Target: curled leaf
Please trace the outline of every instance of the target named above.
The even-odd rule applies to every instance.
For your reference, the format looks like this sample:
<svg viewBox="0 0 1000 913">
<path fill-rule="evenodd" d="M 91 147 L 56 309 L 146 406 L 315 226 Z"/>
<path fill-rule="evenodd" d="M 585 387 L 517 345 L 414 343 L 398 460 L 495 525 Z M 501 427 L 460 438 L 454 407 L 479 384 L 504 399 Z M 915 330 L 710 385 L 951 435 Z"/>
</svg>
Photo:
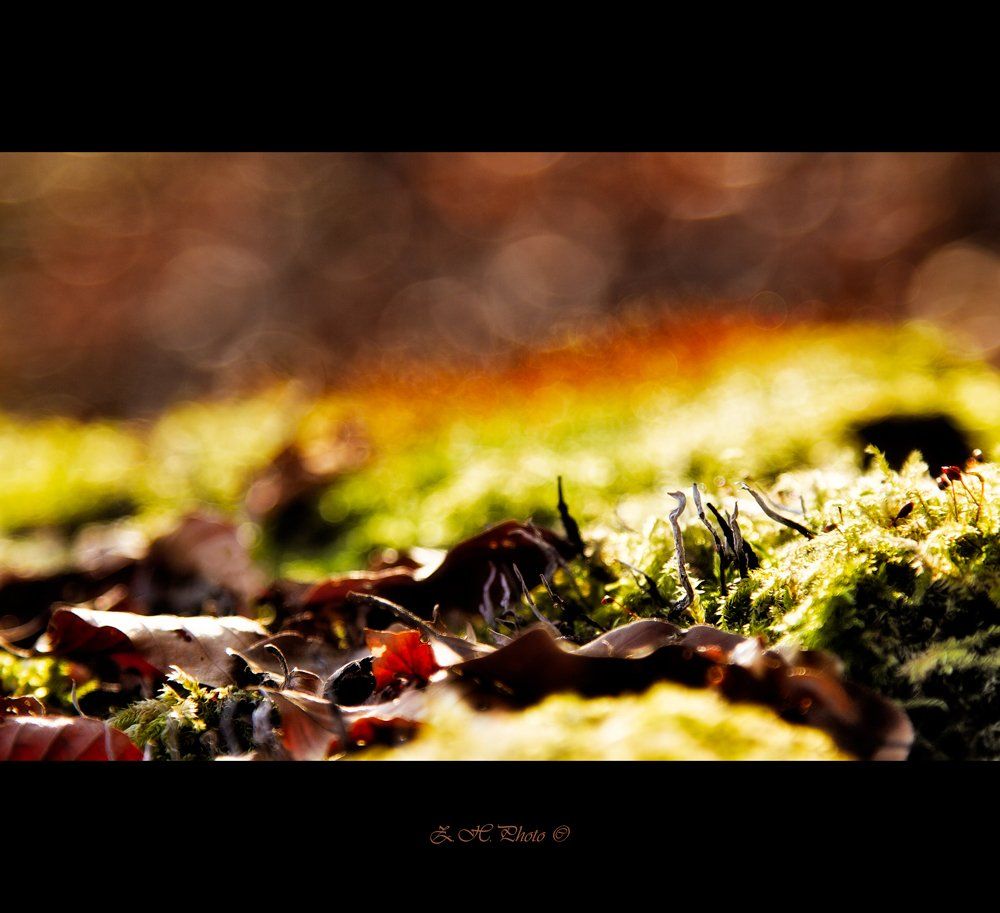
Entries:
<svg viewBox="0 0 1000 913">
<path fill-rule="evenodd" d="M 323 690 L 323 696 L 336 704 L 352 706 L 362 704 L 377 690 L 377 682 L 372 670 L 373 657 L 369 656 L 362 659 L 351 662 L 335 672 L 326 683 Z"/>
</svg>

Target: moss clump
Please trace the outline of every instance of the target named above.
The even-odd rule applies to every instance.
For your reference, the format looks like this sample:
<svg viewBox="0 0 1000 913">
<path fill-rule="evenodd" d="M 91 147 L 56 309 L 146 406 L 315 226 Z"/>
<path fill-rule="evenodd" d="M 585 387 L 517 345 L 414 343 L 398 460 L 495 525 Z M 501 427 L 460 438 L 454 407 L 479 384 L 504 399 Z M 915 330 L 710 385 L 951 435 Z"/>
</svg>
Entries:
<svg viewBox="0 0 1000 913">
<path fill-rule="evenodd" d="M 362 757 L 397 760 L 674 760 L 714 760 L 847 759 L 824 732 L 807 727 L 795 726 L 778 719 L 771 710 L 748 705 L 731 705 L 713 693 L 665 683 L 653 687 L 643 694 L 609 698 L 585 699 L 571 695 L 556 695 L 525 711 L 477 713 L 456 701 L 432 705 L 428 723 L 415 740 L 399 748 L 367 751 Z"/>
<path fill-rule="evenodd" d="M 175 667 L 170 679 L 177 686 L 165 684 L 156 698 L 139 701 L 120 711 L 109 720 L 111 725 L 123 731 L 138 747 L 146 750 L 154 760 L 210 760 L 221 754 L 239 754 L 250 750 L 253 745 L 252 714 L 262 698 L 258 692 L 227 687 L 216 689 L 207 688 Z"/>
<path fill-rule="evenodd" d="M 835 652 L 844 662 L 847 675 L 897 698 L 907 707 L 919 734 L 915 756 L 966 758 L 1000 757 L 1000 473 L 995 465 L 979 465 L 944 492 L 934 484 L 922 463 L 912 459 L 899 474 L 884 465 L 854 480 L 823 472 L 801 473 L 779 479 L 779 484 L 799 491 L 809 508 L 807 515 L 813 528 L 827 530 L 811 540 L 761 535 L 762 566 L 721 605 L 721 623 L 728 628 Z"/>
</svg>

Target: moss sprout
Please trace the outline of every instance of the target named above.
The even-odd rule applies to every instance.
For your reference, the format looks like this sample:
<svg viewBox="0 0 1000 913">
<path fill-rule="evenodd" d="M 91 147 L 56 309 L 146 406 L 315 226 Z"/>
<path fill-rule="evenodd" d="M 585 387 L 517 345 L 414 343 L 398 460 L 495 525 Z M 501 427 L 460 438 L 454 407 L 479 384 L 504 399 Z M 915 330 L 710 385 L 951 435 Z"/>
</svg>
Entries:
<svg viewBox="0 0 1000 913">
<path fill-rule="evenodd" d="M 205 687 L 175 666 L 168 682 L 164 685 L 157 697 L 136 702 L 111 717 L 110 724 L 126 733 L 138 747 L 145 749 L 150 757 L 157 760 L 210 760 L 222 754 L 240 754 L 250 750 L 254 744 L 252 714 L 261 700 L 260 692 L 229 687 L 215 689 Z"/>
</svg>

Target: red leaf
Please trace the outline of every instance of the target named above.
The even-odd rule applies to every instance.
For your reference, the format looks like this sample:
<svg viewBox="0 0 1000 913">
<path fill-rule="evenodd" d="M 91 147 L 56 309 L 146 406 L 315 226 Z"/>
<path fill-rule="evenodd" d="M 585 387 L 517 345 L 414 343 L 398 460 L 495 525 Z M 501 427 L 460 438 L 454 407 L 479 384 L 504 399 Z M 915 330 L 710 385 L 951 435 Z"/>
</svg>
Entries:
<svg viewBox="0 0 1000 913">
<path fill-rule="evenodd" d="M 98 720 L 84 717 L 59 717 L 15 716 L 0 718 L 0 761 L 105 761 L 109 760 L 140 761 L 143 755 L 124 733 Z"/>
<path fill-rule="evenodd" d="M 367 630 L 366 639 L 373 656 L 372 672 L 375 677 L 376 689 L 380 690 L 400 678 L 424 683 L 440 668 L 430 645 L 423 642 L 419 631 L 409 631 L 397 632 Z"/>
</svg>

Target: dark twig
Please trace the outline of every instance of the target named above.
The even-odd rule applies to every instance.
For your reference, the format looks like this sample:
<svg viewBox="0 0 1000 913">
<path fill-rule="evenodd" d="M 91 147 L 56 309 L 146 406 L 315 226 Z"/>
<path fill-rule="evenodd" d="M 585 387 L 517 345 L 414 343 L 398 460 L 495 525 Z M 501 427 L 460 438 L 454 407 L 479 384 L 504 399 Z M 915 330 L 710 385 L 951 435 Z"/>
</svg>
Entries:
<svg viewBox="0 0 1000 913">
<path fill-rule="evenodd" d="M 687 610 L 694 602 L 694 591 L 687 574 L 685 553 L 683 540 L 678 520 L 685 509 L 687 501 L 685 494 L 679 492 L 668 492 L 677 502 L 677 506 L 669 513 L 668 518 L 672 528 L 675 540 L 675 547 L 677 556 L 679 577 L 685 592 L 685 596 L 678 604 L 676 608 L 680 611 Z"/>
<path fill-rule="evenodd" d="M 758 493 L 774 511 L 785 510 L 793 514 L 804 516 L 806 512 L 804 499 L 800 494 L 800 508 L 798 509 L 780 504 L 765 493 L 762 491 Z"/>
<path fill-rule="evenodd" d="M 722 530 L 726 545 L 729 550 L 728 557 L 731 563 L 736 561 L 736 553 L 734 540 L 732 530 L 729 524 L 723 515 L 717 509 L 712 502 L 708 502 L 707 505 L 719 524 Z"/>
<path fill-rule="evenodd" d="M 239 702 L 230 699 L 225 705 L 220 716 L 220 722 L 219 727 L 222 734 L 225 747 L 227 755 L 234 755 L 242 752 L 242 745 L 235 724 L 235 717 Z"/>
<path fill-rule="evenodd" d="M 731 528 L 733 537 L 734 550 L 741 579 L 745 579 L 749 573 L 749 564 L 746 544 L 743 539 L 741 530 L 738 524 L 739 508 L 739 504 L 737 500 L 734 504 L 733 512 L 729 518 Z"/>
<path fill-rule="evenodd" d="M 711 534 L 719 560 L 719 575 L 720 593 L 724 599 L 727 595 L 726 570 L 728 561 L 725 547 L 719 535 L 711 525 L 706 517 L 697 483 L 692 486 L 693 497 L 699 518 Z"/>
<path fill-rule="evenodd" d="M 283 676 L 282 682 L 278 690 L 283 690 L 288 686 L 290 678 L 290 670 L 286 659 L 282 651 L 275 644 L 266 644 L 264 648 L 275 655 L 281 667 Z"/>
<path fill-rule="evenodd" d="M 523 595 L 530 609 L 536 618 L 555 633 L 557 637 L 562 637 L 561 633 L 551 620 L 542 615 L 535 602 L 525 582 L 520 570 L 516 564 L 511 564 L 512 568 L 516 577 L 521 586 Z"/>
<path fill-rule="evenodd" d="M 71 687 L 70 702 L 80 717 L 86 717 L 86 715 L 81 708 L 78 697 L 76 684 L 75 680 L 71 680 Z"/>
<path fill-rule="evenodd" d="M 580 604 L 568 602 L 556 592 L 550 582 L 545 575 L 541 573 L 540 578 L 548 593 L 553 603 L 567 618 L 572 623 L 576 618 L 581 618 L 601 633 L 606 632 L 607 628 L 592 618 L 582 607 L 582 593 Z"/>
<path fill-rule="evenodd" d="M 567 611 L 567 604 L 563 598 L 556 593 L 549 581 L 544 574 L 540 574 L 540 578 L 554 606 L 563 612 Z"/>
<path fill-rule="evenodd" d="M 612 559 L 631 571 L 639 584 L 644 585 L 648 593 L 658 608 L 668 608 L 668 601 L 661 594 L 655 579 L 649 574 L 619 559 Z"/>
<path fill-rule="evenodd" d="M 394 614 L 404 623 L 423 632 L 428 638 L 445 644 L 464 658 L 470 658 L 490 650 L 485 646 L 439 630 L 401 605 L 373 594 L 353 591 L 346 596 L 348 603 L 383 609 Z"/>
<path fill-rule="evenodd" d="M 567 604 L 581 616 L 598 630 L 603 632 L 608 629 L 604 626 L 599 624 L 579 607 L 586 605 L 587 601 L 576 579 L 568 562 L 554 549 L 542 540 L 543 544 L 551 550 L 556 566 L 564 570 L 569 584 L 575 592 L 579 602 Z"/>
<path fill-rule="evenodd" d="M 795 521 L 783 516 L 770 508 L 762 496 L 748 485 L 744 483 L 742 486 L 753 498 L 767 516 L 787 527 L 794 530 L 807 539 L 811 539 L 815 537 L 815 533 L 804 526 Z"/>
<path fill-rule="evenodd" d="M 558 498 L 558 511 L 568 540 L 577 550 L 580 554 L 584 554 L 584 543 L 577 523 L 570 513 L 563 494 L 562 477 L 558 476 L 557 480 Z"/>
</svg>

